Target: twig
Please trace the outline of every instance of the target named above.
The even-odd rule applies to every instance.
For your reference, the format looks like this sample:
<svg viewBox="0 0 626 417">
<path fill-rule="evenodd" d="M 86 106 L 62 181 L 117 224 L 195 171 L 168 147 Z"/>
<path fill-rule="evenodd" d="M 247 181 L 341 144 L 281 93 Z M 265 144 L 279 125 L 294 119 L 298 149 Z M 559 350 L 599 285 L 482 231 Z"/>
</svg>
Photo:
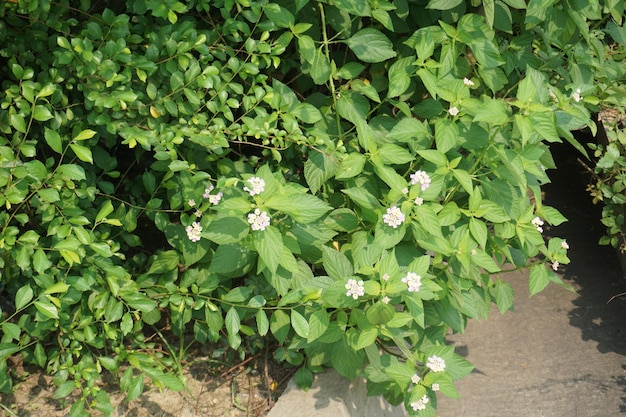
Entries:
<svg viewBox="0 0 626 417">
<path fill-rule="evenodd" d="M 607 302 L 607 304 L 608 304 L 614 300 L 615 299 L 622 296 L 626 296 L 626 292 L 624 292 L 619 294 L 618 294 L 611 297 Z"/>
</svg>

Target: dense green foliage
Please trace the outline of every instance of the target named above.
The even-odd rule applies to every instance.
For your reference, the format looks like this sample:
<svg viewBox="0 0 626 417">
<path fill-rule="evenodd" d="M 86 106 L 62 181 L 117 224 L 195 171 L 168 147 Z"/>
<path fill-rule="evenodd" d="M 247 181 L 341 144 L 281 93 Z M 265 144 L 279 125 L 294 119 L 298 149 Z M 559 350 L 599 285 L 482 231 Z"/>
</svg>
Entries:
<svg viewBox="0 0 626 417">
<path fill-rule="evenodd" d="M 365 374 L 371 394 L 383 394 L 392 404 L 404 403 L 411 415 L 436 416 L 436 392 L 456 397 L 453 381 L 468 374 L 473 367 L 444 344 L 447 332 L 463 332 L 468 318 L 486 318 L 494 302 L 502 313 L 513 307 L 513 289 L 497 277 L 500 271 L 529 267 L 531 295 L 559 279 L 554 270 L 568 262 L 566 241 L 541 235 L 543 222 L 556 226 L 565 220 L 554 208 L 541 204 L 541 186 L 549 181 L 546 170 L 554 167 L 548 144 L 564 138 L 582 150 L 570 131 L 595 125 L 589 113 L 602 104 L 623 105 L 623 2 L 571 0 L 323 0 L 190 0 L 79 1 L 22 0 L 0 3 L 0 202 L 6 208 L 0 215 L 0 292 L 13 302 L 1 315 L 0 390 L 11 391 L 10 355 L 19 355 L 54 375 L 58 398 L 72 398 L 72 416 L 112 411 L 107 395 L 96 383 L 104 371 L 112 375 L 130 400 L 142 394 L 145 376 L 170 389 L 181 389 L 180 371 L 190 340 L 245 355 L 259 348 L 270 336 L 277 344 L 275 359 L 300 367 L 295 377 L 305 387 L 323 366 L 332 366 L 347 377 Z"/>
</svg>

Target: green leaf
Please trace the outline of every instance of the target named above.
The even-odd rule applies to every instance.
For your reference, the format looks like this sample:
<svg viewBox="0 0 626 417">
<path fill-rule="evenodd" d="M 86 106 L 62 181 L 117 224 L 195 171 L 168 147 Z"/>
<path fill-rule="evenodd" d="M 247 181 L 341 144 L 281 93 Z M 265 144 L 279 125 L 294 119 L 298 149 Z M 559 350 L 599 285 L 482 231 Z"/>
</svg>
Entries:
<svg viewBox="0 0 626 417">
<path fill-rule="evenodd" d="M 329 80 L 332 71 L 331 64 L 328 58 L 324 53 L 322 47 L 315 49 L 312 62 L 311 61 L 310 75 L 313 80 L 315 84 L 320 85 L 325 84 Z"/>
<path fill-rule="evenodd" d="M 113 206 L 111 200 L 106 200 L 102 205 L 96 216 L 95 221 L 97 223 L 99 223 L 115 210 Z"/>
<path fill-rule="evenodd" d="M 413 161 L 415 158 L 408 150 L 401 146 L 389 143 L 386 143 L 379 148 L 379 154 L 382 160 L 386 164 L 404 164 Z"/>
<path fill-rule="evenodd" d="M 268 226 L 264 231 L 257 231 L 253 232 L 254 240 L 254 245 L 258 253 L 260 258 L 268 269 L 274 274 L 277 270 L 282 257 L 283 245 L 283 241 L 282 236 L 279 230 L 272 226 Z"/>
<path fill-rule="evenodd" d="M 405 58 L 399 59 L 394 62 L 389 69 L 389 84 L 388 97 L 397 97 L 404 93 L 409 87 L 411 83 L 411 78 L 409 74 L 416 72 L 413 67 L 414 58 L 410 57 Z"/>
<path fill-rule="evenodd" d="M 421 150 L 417 151 L 420 156 L 426 160 L 434 164 L 439 167 L 447 166 L 448 161 L 445 155 L 442 151 L 438 150 L 434 150 L 428 149 L 430 150 Z"/>
<path fill-rule="evenodd" d="M 472 236 L 481 247 L 485 248 L 487 240 L 488 232 L 486 224 L 480 220 L 473 217 L 469 219 L 469 226 L 470 232 Z"/>
<path fill-rule="evenodd" d="M 208 239 L 220 245 L 225 244 L 230 244 L 238 242 L 247 236 L 250 230 L 250 226 L 244 218 L 232 216 L 234 217 L 219 217 L 212 221 L 202 235 Z"/>
<path fill-rule="evenodd" d="M 19 346 L 12 343 L 0 343 L 0 360 L 3 360 L 22 349 Z"/>
<path fill-rule="evenodd" d="M 567 221 L 567 219 L 556 209 L 552 207 L 546 206 L 538 207 L 537 214 L 553 226 L 557 226 Z"/>
<path fill-rule="evenodd" d="M 29 285 L 21 286 L 16 293 L 15 298 L 15 307 L 16 311 L 22 310 L 33 298 L 33 291 Z"/>
<path fill-rule="evenodd" d="M 57 309 L 53 304 L 49 302 L 39 301 L 35 301 L 34 304 L 36 308 L 41 314 L 50 319 L 57 319 L 59 318 Z"/>
<path fill-rule="evenodd" d="M 26 125 L 25 120 L 22 114 L 11 114 L 9 117 L 9 121 L 12 127 L 19 132 L 24 133 L 26 133 L 27 129 Z"/>
<path fill-rule="evenodd" d="M 305 317 L 302 314 L 295 310 L 291 310 L 291 324 L 295 332 L 301 337 L 306 339 L 309 335 L 309 324 Z"/>
<path fill-rule="evenodd" d="M 69 380 L 62 383 L 57 389 L 54 395 L 53 396 L 54 399 L 59 399 L 64 398 L 70 395 L 73 391 L 75 387 L 75 384 L 73 380 Z"/>
<path fill-rule="evenodd" d="M 46 295 L 58 293 L 66 293 L 70 286 L 67 284 L 63 282 L 56 282 L 51 286 L 45 289 L 45 290 L 42 294 Z"/>
<path fill-rule="evenodd" d="M 325 309 L 321 308 L 314 311 L 309 318 L 308 327 L 309 330 L 307 338 L 307 343 L 310 343 L 322 336 L 326 331 L 330 324 L 330 316 Z"/>
<path fill-rule="evenodd" d="M 314 379 L 313 374 L 309 369 L 305 367 L 300 367 L 296 372 L 294 376 L 294 380 L 297 386 L 302 390 L 307 391 L 312 385 Z"/>
<path fill-rule="evenodd" d="M 324 269 L 329 276 L 337 281 L 346 280 L 353 275 L 354 270 L 350 261 L 344 254 L 332 248 L 323 245 L 322 249 Z"/>
<path fill-rule="evenodd" d="M 367 157 L 359 152 L 354 152 L 347 155 L 341 162 L 339 166 L 335 175 L 335 179 L 346 179 L 354 177 L 358 175 L 362 172 L 366 162 L 367 162 Z"/>
<path fill-rule="evenodd" d="M 501 314 L 507 311 L 512 309 L 513 305 L 514 297 L 514 290 L 510 284 L 499 279 L 496 282 L 493 292 L 497 307 Z"/>
<path fill-rule="evenodd" d="M 266 4 L 263 10 L 265 14 L 269 19 L 272 22 L 278 27 L 285 28 L 293 27 L 295 23 L 295 19 L 292 13 L 288 10 L 275 3 Z"/>
<path fill-rule="evenodd" d="M 52 114 L 48 108 L 42 105 L 37 105 L 34 107 L 33 114 L 33 118 L 38 121 L 46 121 L 53 118 Z"/>
<path fill-rule="evenodd" d="M 80 141 L 89 139 L 93 137 L 96 133 L 96 132 L 90 129 L 87 129 L 83 130 L 71 140 L 76 141 Z"/>
<path fill-rule="evenodd" d="M 318 219 L 333 208 L 320 199 L 310 194 L 293 194 L 289 195 L 281 194 L 275 194 L 266 201 L 266 205 L 275 210 L 283 212 L 291 216 L 296 222 L 305 224 L 310 223 Z"/>
<path fill-rule="evenodd" d="M 179 258 L 177 252 L 172 250 L 171 250 L 160 253 L 157 257 L 152 264 L 149 270 L 148 269 L 148 274 L 159 274 L 168 272 L 173 270 L 177 268 L 179 262 Z"/>
<path fill-rule="evenodd" d="M 18 341 L 19 341 L 20 336 L 21 332 L 21 328 L 17 325 L 13 323 L 7 322 L 5 322 L 0 326 L 4 335 L 10 337 L 9 341 L 13 340 Z"/>
<path fill-rule="evenodd" d="M 359 221 L 355 213 L 351 210 L 347 208 L 341 208 L 333 211 L 325 218 L 324 223 L 333 230 L 347 232 L 353 231 L 358 225 Z"/>
<path fill-rule="evenodd" d="M 545 264 L 535 264 L 530 269 L 529 286 L 530 296 L 534 295 L 540 292 L 547 286 L 550 281 L 550 273 Z"/>
<path fill-rule="evenodd" d="M 241 320 L 235 307 L 231 307 L 228 311 L 225 318 L 225 326 L 227 331 L 231 334 L 235 334 L 239 332 L 241 327 Z"/>
<path fill-rule="evenodd" d="M 86 162 L 93 164 L 93 158 L 92 153 L 90 149 L 84 146 L 72 143 L 71 142 L 70 147 L 76 155 L 81 161 Z"/>
<path fill-rule="evenodd" d="M 298 119 L 306 123 L 312 124 L 317 122 L 322 119 L 322 115 L 318 108 L 308 103 L 298 103 L 291 109 L 290 113 Z"/>
<path fill-rule="evenodd" d="M 255 317 L 256 322 L 257 326 L 257 331 L 260 336 L 264 336 L 268 333 L 269 329 L 269 321 L 265 312 L 263 309 L 259 309 L 256 314 Z"/>
<path fill-rule="evenodd" d="M 362 16 L 362 17 L 371 15 L 371 11 L 368 0 L 333 0 L 333 5 L 340 10 L 348 13 L 355 16 Z"/>
<path fill-rule="evenodd" d="M 349 379 L 354 379 L 361 368 L 362 367 L 365 355 L 362 350 L 357 352 L 351 347 L 346 335 L 338 342 L 335 343 L 331 358 L 331 362 L 334 368 L 343 376 Z"/>
<path fill-rule="evenodd" d="M 309 156 L 304 165 L 304 173 L 307 183 L 313 194 L 317 193 L 325 182 L 334 176 L 337 171 L 338 164 L 335 158 L 324 153 L 315 151 L 312 151 Z"/>
<path fill-rule="evenodd" d="M 129 307 L 140 311 L 146 313 L 150 312 L 156 308 L 156 301 L 149 299 L 145 294 L 138 292 L 122 295 L 123 300 L 127 303 Z"/>
<path fill-rule="evenodd" d="M 392 319 L 395 312 L 395 308 L 391 305 L 380 302 L 376 302 L 367 310 L 366 315 L 370 323 L 376 325 L 380 325 L 388 323 Z"/>
<path fill-rule="evenodd" d="M 427 6 L 426 7 L 427 9 L 444 10 L 449 10 L 454 8 L 458 6 L 463 3 L 463 0 L 430 0 Z"/>
<path fill-rule="evenodd" d="M 290 329 L 290 316 L 282 310 L 275 310 L 270 319 L 270 329 L 272 333 L 276 339 L 279 343 L 284 343 L 285 339 L 286 339 Z"/>
<path fill-rule="evenodd" d="M 393 49 L 393 45 L 389 38 L 377 29 L 369 27 L 361 30 L 348 39 L 344 41 L 361 61 L 371 63 L 375 63 L 382 62 L 388 59 L 395 57 L 396 53 Z"/>
</svg>

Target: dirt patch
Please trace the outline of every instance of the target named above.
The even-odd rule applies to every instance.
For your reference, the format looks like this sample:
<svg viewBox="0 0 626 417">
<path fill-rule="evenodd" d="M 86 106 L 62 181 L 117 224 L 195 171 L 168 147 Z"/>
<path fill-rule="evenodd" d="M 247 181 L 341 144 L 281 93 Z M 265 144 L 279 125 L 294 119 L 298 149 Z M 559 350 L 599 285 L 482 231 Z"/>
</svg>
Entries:
<svg viewBox="0 0 626 417">
<path fill-rule="evenodd" d="M 149 384 L 149 379 L 145 378 L 146 386 L 143 394 L 138 398 L 129 402 L 125 401 L 118 385 L 113 382 L 104 383 L 103 387 L 109 394 L 114 410 L 111 417 L 263 417 L 268 413 L 284 389 L 294 370 L 276 364 L 267 354 L 254 356 L 232 366 L 216 368 L 207 357 L 196 356 L 192 358 L 184 368 L 183 374 L 188 388 L 180 392 L 161 390 Z M 69 414 L 72 402 L 68 399 L 58 400 L 53 398 L 56 389 L 51 377 L 46 375 L 36 368 L 22 365 L 17 358 L 8 359 L 16 378 L 13 394 L 0 394 L 0 417 L 64 417 Z M 93 415 L 103 415 L 96 411 Z"/>
</svg>

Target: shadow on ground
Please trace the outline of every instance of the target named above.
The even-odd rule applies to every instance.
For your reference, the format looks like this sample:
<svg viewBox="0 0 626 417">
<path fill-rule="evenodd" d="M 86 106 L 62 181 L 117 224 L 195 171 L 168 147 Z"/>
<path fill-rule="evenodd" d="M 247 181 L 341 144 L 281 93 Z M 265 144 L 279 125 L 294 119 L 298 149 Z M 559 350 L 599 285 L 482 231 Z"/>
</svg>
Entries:
<svg viewBox="0 0 626 417">
<path fill-rule="evenodd" d="M 567 145 L 552 148 L 558 168 L 551 176 L 552 183 L 545 188 L 547 203 L 557 208 L 570 221 L 549 231 L 550 234 L 566 238 L 570 246 L 568 253 L 571 263 L 564 268 L 563 278 L 579 287 L 578 296 L 573 302 L 575 307 L 569 312 L 569 321 L 571 325 L 580 329 L 583 340 L 596 342 L 598 351 L 602 353 L 615 353 L 626 356 L 626 297 L 614 297 L 626 291 L 626 280 L 615 250 L 611 247 L 602 246 L 597 243 L 606 230 L 600 221 L 602 209 L 600 205 L 593 205 L 590 196 L 585 192 L 589 177 L 579 160 L 580 156 Z M 623 391 L 620 412 L 626 412 L 626 376 L 617 376 L 615 381 L 605 381 L 608 384 L 618 385 Z M 621 369 L 626 370 L 624 364 Z"/>
</svg>

